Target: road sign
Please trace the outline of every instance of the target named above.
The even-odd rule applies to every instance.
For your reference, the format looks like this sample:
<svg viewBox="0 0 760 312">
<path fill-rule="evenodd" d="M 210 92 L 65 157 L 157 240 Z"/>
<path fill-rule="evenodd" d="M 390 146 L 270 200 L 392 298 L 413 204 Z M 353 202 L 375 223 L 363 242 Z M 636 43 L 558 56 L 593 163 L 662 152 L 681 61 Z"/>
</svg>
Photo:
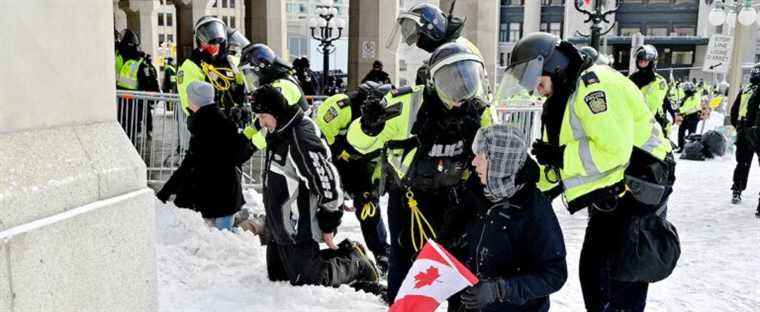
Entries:
<svg viewBox="0 0 760 312">
<path fill-rule="evenodd" d="M 705 72 L 718 73 L 726 73 L 730 65 L 734 37 L 731 36 L 714 34 L 710 39 L 707 52 L 704 61 L 702 70 Z"/>
</svg>

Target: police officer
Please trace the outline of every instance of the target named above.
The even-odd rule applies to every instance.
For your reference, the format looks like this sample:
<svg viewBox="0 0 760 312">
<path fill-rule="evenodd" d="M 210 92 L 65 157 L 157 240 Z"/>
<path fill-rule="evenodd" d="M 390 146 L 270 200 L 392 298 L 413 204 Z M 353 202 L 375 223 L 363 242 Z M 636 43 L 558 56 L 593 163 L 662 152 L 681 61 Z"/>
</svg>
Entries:
<svg viewBox="0 0 760 312">
<path fill-rule="evenodd" d="M 654 46 L 646 44 L 641 46 L 635 51 L 636 65 L 638 70 L 629 77 L 640 89 L 645 97 L 649 111 L 662 127 L 665 132 L 669 127 L 669 122 L 665 114 L 664 106 L 671 105 L 667 102 L 668 85 L 667 80 L 659 74 L 655 72 L 658 55 L 656 48 Z"/>
<path fill-rule="evenodd" d="M 731 124 L 737 129 L 736 150 L 736 157 L 737 165 L 734 171 L 732 191 L 733 191 L 732 204 L 738 204 L 741 200 L 741 193 L 746 187 L 749 172 L 754 154 L 759 154 L 758 158 L 760 161 L 760 146 L 758 146 L 758 126 L 760 126 L 760 92 L 757 92 L 760 86 L 760 64 L 756 64 L 753 68 L 750 76 L 749 85 L 739 94 L 731 108 Z M 755 216 L 760 217 L 760 202 Z"/>
<path fill-rule="evenodd" d="M 320 84 L 316 74 L 311 70 L 310 65 L 310 60 L 306 57 L 302 57 L 294 60 L 293 65 L 295 71 L 295 75 L 301 87 L 306 95 L 318 95 L 321 90 Z"/>
<path fill-rule="evenodd" d="M 685 138 L 687 130 L 691 134 L 695 133 L 700 119 L 701 105 L 701 97 L 698 93 L 694 84 L 690 82 L 685 82 L 682 86 L 684 93 L 684 97 L 681 106 L 675 111 L 677 112 L 676 119 L 676 123 L 680 123 L 678 134 L 678 148 L 677 152 L 681 152 L 685 145 Z"/>
<path fill-rule="evenodd" d="M 182 106 L 189 116 L 186 87 L 193 81 L 205 81 L 211 83 L 216 90 L 215 101 L 226 116 L 238 124 L 241 129 L 251 119 L 241 108 L 245 101 L 244 94 L 243 79 L 237 77 L 233 69 L 238 64 L 232 64 L 237 61 L 229 56 L 229 50 L 228 29 L 224 22 L 218 18 L 211 16 L 204 16 L 197 21 L 194 28 L 195 39 L 197 48 L 193 50 L 189 58 L 184 61 L 177 74 L 177 84 L 178 92 Z"/>
<path fill-rule="evenodd" d="M 117 89 L 122 90 L 158 91 L 157 74 L 148 56 L 140 50 L 140 41 L 138 35 L 129 29 L 125 29 L 119 42 L 117 59 L 116 60 L 116 67 L 120 67 L 116 76 L 116 83 Z M 118 119 L 125 131 L 131 136 L 142 131 L 143 122 L 147 121 L 148 130 L 147 134 L 149 138 L 152 122 L 151 114 L 145 112 L 146 107 L 144 102 L 138 102 L 136 105 L 119 103 L 117 110 Z M 151 103 L 146 109 L 150 109 Z M 148 117 L 144 121 L 143 116 Z"/>
<path fill-rule="evenodd" d="M 163 88 L 163 92 L 170 93 L 176 93 L 176 71 L 173 58 L 167 57 L 164 64 L 163 71 L 164 77 L 162 86 Z"/>
<path fill-rule="evenodd" d="M 389 190 L 388 218 L 391 241 L 390 263 L 388 275 L 388 300 L 393 301 L 405 276 L 412 264 L 416 251 L 420 249 L 428 238 L 435 238 L 444 245 L 456 251 L 458 238 L 464 229 L 456 210 L 450 208 L 457 206 L 463 186 L 471 175 L 470 163 L 473 156 L 468 148 L 481 124 L 485 111 L 485 105 L 482 99 L 486 96 L 485 72 L 482 58 L 466 45 L 452 41 L 441 46 L 430 57 L 430 77 L 426 86 L 413 86 L 394 90 L 382 97 L 370 95 L 362 109 L 362 116 L 350 125 L 347 137 L 349 143 L 360 152 L 366 154 L 380 150 Z"/>
<path fill-rule="evenodd" d="M 644 311 L 648 282 L 628 282 L 615 280 L 610 265 L 613 256 L 625 248 L 615 237 L 620 237 L 632 214 L 664 208 L 672 183 L 673 163 L 669 143 L 664 137 L 659 126 L 651 116 L 641 93 L 628 78 L 606 65 L 583 66 L 583 61 L 577 49 L 570 43 L 547 33 L 534 33 L 523 38 L 514 46 L 510 64 L 500 86 L 497 101 L 501 101 L 522 90 L 535 90 L 547 97 L 542 117 L 543 139 L 535 142 L 531 151 L 543 168 L 542 179 L 550 177 L 560 183 L 569 211 L 573 213 L 588 207 L 590 216 L 580 260 L 580 279 L 586 307 L 588 311 Z M 627 176 L 632 176 L 640 181 L 645 180 L 636 191 L 627 191 Z"/>
<path fill-rule="evenodd" d="M 357 88 L 345 94 L 336 94 L 326 99 L 317 110 L 315 120 L 330 147 L 332 154 L 332 161 L 335 165 L 342 179 L 344 191 L 348 194 L 353 201 L 353 206 L 361 227 L 363 236 L 368 248 L 374 254 L 376 263 L 382 272 L 386 272 L 388 267 L 388 256 L 390 252 L 390 246 L 387 241 L 387 235 L 386 226 L 381 215 L 378 198 L 382 195 L 377 193 L 377 187 L 373 186 L 378 182 L 377 172 L 377 152 L 364 155 L 355 150 L 347 141 L 346 134 L 351 122 L 361 117 L 361 108 L 369 93 L 384 95 L 391 89 L 391 85 L 384 85 L 371 81 L 363 83 Z"/>
<path fill-rule="evenodd" d="M 289 104 L 297 106 L 308 115 L 310 114 L 309 106 L 302 90 L 296 80 L 291 74 L 292 67 L 275 54 L 273 50 L 264 44 L 251 44 L 243 48 L 240 70 L 245 78 L 246 87 L 251 93 L 263 85 L 270 85 L 276 89 L 282 94 Z M 263 135 L 258 131 L 261 129 L 259 121 L 255 121 L 252 126 L 247 126 L 244 130 L 245 135 L 251 139 L 256 147 L 263 150 L 266 145 L 263 139 Z"/>
</svg>

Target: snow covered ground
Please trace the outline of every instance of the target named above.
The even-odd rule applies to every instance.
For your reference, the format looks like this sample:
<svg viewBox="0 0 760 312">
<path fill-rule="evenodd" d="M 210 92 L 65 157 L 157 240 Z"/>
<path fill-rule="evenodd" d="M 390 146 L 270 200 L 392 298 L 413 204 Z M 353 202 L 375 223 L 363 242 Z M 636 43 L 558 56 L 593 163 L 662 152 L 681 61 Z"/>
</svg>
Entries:
<svg viewBox="0 0 760 312">
<path fill-rule="evenodd" d="M 675 191 L 670 200 L 669 219 L 678 228 L 682 245 L 682 255 L 676 270 L 670 278 L 650 286 L 647 311 L 732 311 L 760 311 L 760 220 L 753 215 L 760 189 L 760 168 L 754 166 L 744 201 L 736 207 L 730 204 L 730 187 L 734 161 L 732 156 L 704 162 L 678 161 Z M 266 276 L 264 249 L 256 238 L 246 233 L 236 234 L 208 229 L 198 214 L 187 210 L 157 205 L 159 238 L 158 255 L 160 311 L 383 311 L 387 310 L 377 298 L 364 293 L 358 293 L 345 286 L 337 289 L 320 287 L 292 287 L 286 283 L 271 283 Z M 554 206 L 564 233 L 568 251 L 569 279 L 563 288 L 552 296 L 552 311 L 583 311 L 583 305 L 577 273 L 578 260 L 586 223 L 585 212 L 570 216 L 559 201 Z M 353 215 L 347 214 L 338 236 L 361 240 L 358 222 Z M 256 193 L 247 195 L 254 208 L 260 208 L 260 199 Z"/>
</svg>

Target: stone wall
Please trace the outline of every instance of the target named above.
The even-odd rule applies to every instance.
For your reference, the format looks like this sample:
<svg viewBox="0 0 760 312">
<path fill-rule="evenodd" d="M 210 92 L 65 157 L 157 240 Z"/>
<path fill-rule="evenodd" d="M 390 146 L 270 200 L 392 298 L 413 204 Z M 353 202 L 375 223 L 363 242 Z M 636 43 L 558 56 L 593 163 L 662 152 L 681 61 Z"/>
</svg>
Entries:
<svg viewBox="0 0 760 312">
<path fill-rule="evenodd" d="M 153 311 L 157 309 L 154 200 L 153 193 L 146 186 L 145 166 L 115 120 L 114 56 L 113 45 L 113 3 L 101 0 L 28 0 L 0 2 L 0 24 L 6 44 L 0 52 L 4 74 L 0 86 L 0 311 Z"/>
</svg>

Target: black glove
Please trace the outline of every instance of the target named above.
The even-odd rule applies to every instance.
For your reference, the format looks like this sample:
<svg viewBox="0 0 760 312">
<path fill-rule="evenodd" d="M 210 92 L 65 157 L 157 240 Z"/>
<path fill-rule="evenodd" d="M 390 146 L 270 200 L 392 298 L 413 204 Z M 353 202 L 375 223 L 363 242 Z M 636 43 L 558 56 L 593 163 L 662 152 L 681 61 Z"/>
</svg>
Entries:
<svg viewBox="0 0 760 312">
<path fill-rule="evenodd" d="M 334 211 L 330 211 L 326 209 L 320 209 L 316 215 L 319 226 L 323 233 L 335 233 L 338 227 L 341 223 L 341 219 L 343 214 L 343 210 L 339 209 Z"/>
<path fill-rule="evenodd" d="M 361 125 L 362 131 L 371 136 L 375 136 L 381 132 L 385 125 L 385 108 L 383 105 L 382 98 L 378 97 L 368 97 L 361 107 Z"/>
<path fill-rule="evenodd" d="M 498 302 L 503 302 L 504 300 L 506 290 L 506 286 L 503 279 L 485 279 L 487 280 L 482 280 L 477 284 L 467 288 L 461 296 L 462 302 L 468 310 L 480 310 L 493 303 Z"/>
<path fill-rule="evenodd" d="M 531 152 L 535 157 L 539 164 L 556 168 L 563 168 L 564 156 L 564 152 L 565 146 L 563 145 L 559 146 L 559 145 L 550 144 L 540 140 L 537 140 L 533 143 Z"/>
<path fill-rule="evenodd" d="M 171 193 L 164 188 L 163 188 L 158 192 L 157 191 L 156 196 L 162 203 L 166 203 L 170 197 L 171 195 Z"/>
</svg>

